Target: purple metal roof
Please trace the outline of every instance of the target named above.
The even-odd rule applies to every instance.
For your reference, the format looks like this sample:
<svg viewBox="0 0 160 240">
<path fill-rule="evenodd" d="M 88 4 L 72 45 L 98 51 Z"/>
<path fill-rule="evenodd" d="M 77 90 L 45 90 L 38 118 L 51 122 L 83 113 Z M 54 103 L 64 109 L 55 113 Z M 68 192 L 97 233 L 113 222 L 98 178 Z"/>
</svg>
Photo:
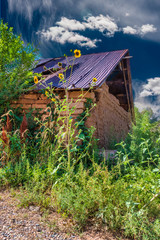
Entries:
<svg viewBox="0 0 160 240">
<path fill-rule="evenodd" d="M 42 59 L 38 60 L 38 62 L 37 66 L 44 64 L 49 61 L 53 59 L 52 58 L 48 58 L 46 59 Z"/>
<path fill-rule="evenodd" d="M 36 90 L 43 89 L 49 85 L 47 84 L 52 84 L 53 87 L 60 88 L 68 87 L 69 89 L 84 88 L 88 88 L 92 85 L 93 78 L 94 78 L 98 79 L 94 86 L 97 87 L 101 86 L 106 79 L 108 77 L 118 64 L 121 59 L 128 53 L 128 50 L 118 50 L 120 51 L 116 51 L 100 53 L 93 54 L 83 55 L 79 58 L 76 58 L 74 62 L 72 74 L 71 76 L 70 71 L 72 70 L 68 69 L 66 72 L 66 77 L 65 75 L 66 83 L 64 87 L 64 85 L 57 76 L 59 72 L 63 72 L 63 70 L 61 70 L 55 73 L 50 74 L 46 79 L 42 81 L 43 86 L 39 84 L 36 86 Z M 65 67 L 73 64 L 73 56 L 66 58 L 64 57 L 53 59 L 48 60 L 50 61 L 43 62 L 43 64 L 37 66 L 34 70 L 35 73 L 39 73 L 44 72 L 44 66 L 50 69 L 54 68 L 58 68 L 58 62 L 62 63 L 63 68 L 66 68 Z"/>
</svg>

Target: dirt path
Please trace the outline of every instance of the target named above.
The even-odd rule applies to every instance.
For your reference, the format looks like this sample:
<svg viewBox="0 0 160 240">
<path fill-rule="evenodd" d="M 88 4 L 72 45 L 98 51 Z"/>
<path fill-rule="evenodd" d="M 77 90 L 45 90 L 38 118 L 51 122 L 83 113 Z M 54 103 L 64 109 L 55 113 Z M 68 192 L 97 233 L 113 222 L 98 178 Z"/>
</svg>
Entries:
<svg viewBox="0 0 160 240">
<path fill-rule="evenodd" d="M 85 232 L 79 236 L 75 236 L 73 233 L 73 222 L 69 219 L 65 219 L 61 216 L 55 212 L 49 213 L 44 217 L 40 211 L 39 207 L 31 206 L 28 208 L 22 208 L 18 207 L 19 201 L 14 197 L 12 195 L 9 191 L 1 191 L 0 194 L 0 240 L 22 240 L 26 239 L 31 240 L 41 240 L 39 239 L 48 240 L 78 240 L 82 239 L 87 240 L 113 240 L 120 239 L 114 237 L 106 231 L 102 230 L 96 230 L 91 227 Z"/>
</svg>

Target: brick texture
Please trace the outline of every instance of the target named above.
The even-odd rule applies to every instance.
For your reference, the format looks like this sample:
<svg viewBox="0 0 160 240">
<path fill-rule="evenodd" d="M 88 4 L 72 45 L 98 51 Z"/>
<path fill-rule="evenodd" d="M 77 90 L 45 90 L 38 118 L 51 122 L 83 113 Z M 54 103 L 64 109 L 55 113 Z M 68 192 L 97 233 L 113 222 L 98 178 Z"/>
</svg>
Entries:
<svg viewBox="0 0 160 240">
<path fill-rule="evenodd" d="M 69 99 L 73 102 L 70 104 L 70 108 L 75 106 L 75 111 L 73 115 L 74 120 L 78 115 L 84 111 L 84 103 L 86 100 L 86 98 L 92 98 L 94 103 L 96 101 L 96 106 L 91 111 L 91 113 L 86 122 L 86 126 L 90 127 L 93 126 L 96 128 L 95 137 L 99 139 L 99 143 L 100 147 L 104 147 L 106 149 L 110 147 L 111 142 L 115 140 L 118 141 L 122 140 L 128 132 L 130 124 L 130 114 L 123 109 L 120 105 L 118 99 L 111 94 L 110 94 L 108 90 L 108 86 L 104 83 L 99 89 L 93 92 L 77 91 L 73 91 L 69 92 Z M 47 108 L 47 104 L 51 101 L 45 95 L 38 93 L 33 92 L 31 93 L 22 95 L 18 100 L 11 103 L 11 106 L 15 108 L 18 107 L 22 107 L 23 110 L 27 111 L 31 108 L 32 109 L 39 109 L 41 113 L 45 112 L 42 117 L 44 120 L 47 115 L 45 111 Z M 65 116 L 66 112 L 62 112 L 62 116 Z M 81 101 L 77 100 L 80 95 Z M 59 99 L 62 101 L 64 99 Z"/>
</svg>

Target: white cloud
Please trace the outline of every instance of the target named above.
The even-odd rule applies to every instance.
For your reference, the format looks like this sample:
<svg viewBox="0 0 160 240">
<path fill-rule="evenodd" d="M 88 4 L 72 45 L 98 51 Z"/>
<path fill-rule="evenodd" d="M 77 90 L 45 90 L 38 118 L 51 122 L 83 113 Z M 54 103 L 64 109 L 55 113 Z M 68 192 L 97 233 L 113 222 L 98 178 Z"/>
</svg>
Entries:
<svg viewBox="0 0 160 240">
<path fill-rule="evenodd" d="M 135 94 L 135 106 L 141 111 L 147 108 L 153 109 L 152 110 L 153 112 L 156 117 L 160 118 L 160 77 L 154 77 L 156 78 L 152 78 L 148 79 L 146 84 L 141 84 L 140 85 L 139 80 L 134 79 L 133 82 L 133 86 Z"/>
<path fill-rule="evenodd" d="M 152 92 L 149 91 L 145 89 L 140 93 L 140 97 L 145 97 L 152 96 Z"/>
<path fill-rule="evenodd" d="M 60 21 L 56 22 L 56 24 L 64 28 L 72 31 L 77 30 L 85 30 L 86 28 L 84 24 L 74 19 L 69 19 L 65 17 L 62 17 Z"/>
<path fill-rule="evenodd" d="M 82 47 L 94 48 L 96 47 L 96 43 L 102 41 L 98 39 L 93 39 L 93 40 L 78 33 L 75 31 L 83 31 L 87 29 L 96 30 L 100 31 L 102 33 L 107 36 L 113 36 L 116 31 L 118 31 L 118 27 L 113 18 L 111 18 L 107 16 L 100 15 L 95 17 L 93 16 L 89 16 L 83 19 L 83 22 L 78 21 L 74 19 L 69 19 L 65 17 L 62 17 L 61 20 L 56 22 L 56 26 L 51 27 L 46 30 L 39 31 L 36 33 L 40 35 L 43 37 L 47 40 L 51 40 L 57 42 L 61 44 L 69 43 L 76 44 Z"/>
<path fill-rule="evenodd" d="M 156 29 L 153 25 L 149 24 L 143 25 L 140 27 L 135 27 L 127 26 L 121 29 L 117 24 L 114 19 L 107 15 L 105 16 L 101 14 L 97 16 L 92 16 L 84 17 L 82 22 L 79 21 L 75 19 L 69 19 L 65 17 L 61 17 L 60 21 L 57 21 L 53 27 L 49 27 L 48 30 L 43 30 L 42 29 L 41 34 L 46 40 L 50 40 L 58 42 L 61 44 L 65 44 L 66 42 L 70 43 L 77 44 L 80 46 L 93 48 L 96 47 L 96 43 L 101 40 L 95 39 L 93 39 L 93 40 L 78 33 L 76 32 L 79 31 L 84 31 L 87 29 L 100 31 L 99 32 L 108 37 L 113 37 L 115 33 L 119 31 L 123 31 L 124 34 L 141 35 L 141 36 L 147 34 L 147 33 L 156 31 Z M 37 32 L 40 33 L 40 31 Z"/>
<path fill-rule="evenodd" d="M 148 33 L 152 33 L 157 31 L 157 30 L 156 26 L 155 28 L 153 24 L 144 24 L 146 25 L 142 25 L 140 29 L 140 33 L 143 35 Z"/>
<path fill-rule="evenodd" d="M 155 102 L 156 103 L 152 103 L 146 99 L 140 99 L 134 102 L 135 106 L 140 110 L 138 111 L 142 111 L 146 109 L 152 109 L 153 113 L 155 117 L 160 118 L 160 106 L 159 104 Z"/>
<path fill-rule="evenodd" d="M 154 77 L 156 78 L 151 78 L 147 80 L 147 84 L 144 84 L 142 88 L 142 92 L 140 93 L 140 97 L 145 97 L 149 96 L 160 95 L 160 77 Z"/>
<path fill-rule="evenodd" d="M 115 32 L 119 31 L 118 30 L 118 27 L 114 19 L 107 15 L 108 16 L 105 16 L 101 14 L 100 15 L 95 17 L 96 16 L 90 16 L 86 18 L 84 18 L 85 20 L 84 24 L 86 27 L 87 28 L 94 30 L 98 30 L 102 33 L 103 33 L 108 36 L 113 36 Z"/>
<path fill-rule="evenodd" d="M 70 43 L 77 44 L 82 47 L 87 47 L 92 48 L 96 47 L 96 43 L 100 41 L 101 40 L 95 39 L 91 40 L 91 39 L 80 34 L 74 31 L 83 31 L 87 29 L 96 30 L 100 31 L 102 33 L 107 36 L 113 36 L 115 32 L 119 31 L 118 30 L 118 27 L 114 19 L 108 16 L 107 16 L 100 15 L 95 17 L 93 16 L 84 17 L 83 22 L 78 21 L 75 19 L 69 19 L 65 17 L 62 17 L 61 20 L 56 22 L 57 26 L 51 27 L 47 30 L 38 31 L 37 33 L 44 37 L 47 40 L 51 40 L 57 42 L 61 44 L 65 44 L 66 42 Z"/>
<path fill-rule="evenodd" d="M 56 26 L 55 27 L 51 27 L 46 31 L 38 32 L 38 34 L 39 34 L 47 40 L 51 40 L 57 42 L 61 44 L 70 43 L 79 45 L 79 46 L 92 48 L 96 47 L 96 44 L 99 40 L 96 39 L 92 40 L 89 38 L 74 32 L 69 31 L 62 27 Z"/>
<path fill-rule="evenodd" d="M 73 31 L 82 31 L 87 29 L 96 30 L 97 30 L 104 34 L 108 36 L 113 36 L 115 32 L 119 31 L 118 30 L 118 27 L 114 19 L 108 16 L 109 15 L 105 16 L 101 14 L 98 16 L 92 16 L 84 17 L 83 20 L 85 21 L 81 22 L 74 19 L 69 19 L 65 17 L 62 17 L 60 21 L 56 22 L 56 24 L 66 29 Z"/>
<path fill-rule="evenodd" d="M 137 30 L 134 28 L 130 26 L 125 27 L 123 29 L 123 33 L 126 34 L 134 34 L 132 35 L 137 34 Z"/>
<path fill-rule="evenodd" d="M 130 13 L 126 12 L 125 15 L 126 17 L 130 16 Z"/>
<path fill-rule="evenodd" d="M 144 36 L 145 34 L 152 33 L 157 31 L 157 30 L 156 26 L 155 28 L 153 24 L 144 24 L 146 25 L 142 25 L 141 27 L 134 26 L 134 28 L 130 26 L 129 26 L 122 28 L 123 33 L 126 34 L 139 35 Z"/>
</svg>

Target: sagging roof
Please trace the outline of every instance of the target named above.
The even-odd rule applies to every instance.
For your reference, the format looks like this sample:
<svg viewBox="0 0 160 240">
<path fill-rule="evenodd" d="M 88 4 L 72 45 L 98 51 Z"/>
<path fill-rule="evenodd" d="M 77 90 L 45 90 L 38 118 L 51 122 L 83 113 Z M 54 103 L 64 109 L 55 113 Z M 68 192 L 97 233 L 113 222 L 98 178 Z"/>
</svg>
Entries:
<svg viewBox="0 0 160 240">
<path fill-rule="evenodd" d="M 125 50 L 121 50 L 117 51 L 107 52 L 92 54 L 83 55 L 79 58 L 75 58 L 74 65 L 73 62 L 73 56 L 68 57 L 64 57 L 49 59 L 41 59 L 38 64 L 34 71 L 36 73 L 42 73 L 45 77 L 45 68 L 47 73 L 49 68 L 50 70 L 47 77 L 41 82 L 43 83 L 36 86 L 36 90 L 44 89 L 44 86 L 50 86 L 51 83 L 54 88 L 61 88 L 68 87 L 68 89 L 89 89 L 92 84 L 93 78 L 97 78 L 97 82 L 93 85 L 97 88 L 100 87 L 116 67 L 124 56 L 129 53 L 127 49 Z M 71 75 L 71 69 L 66 70 L 66 84 L 62 83 L 58 77 L 58 73 L 63 72 L 65 68 L 72 64 L 73 64 L 73 71 Z M 59 69 L 59 71 L 53 73 L 52 70 L 53 69 L 59 68 L 58 62 L 62 62 L 62 69 Z"/>
</svg>

